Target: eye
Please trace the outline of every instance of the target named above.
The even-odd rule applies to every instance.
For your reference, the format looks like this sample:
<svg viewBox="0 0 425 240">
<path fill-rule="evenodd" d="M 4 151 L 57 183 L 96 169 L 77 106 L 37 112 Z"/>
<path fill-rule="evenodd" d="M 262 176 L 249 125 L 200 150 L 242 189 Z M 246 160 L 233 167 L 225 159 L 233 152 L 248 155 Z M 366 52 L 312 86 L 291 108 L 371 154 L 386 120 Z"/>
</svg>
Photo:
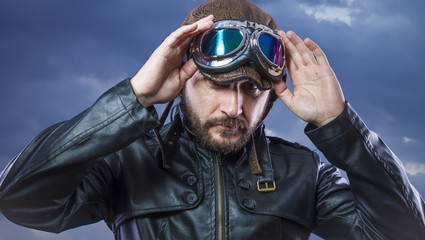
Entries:
<svg viewBox="0 0 425 240">
<path fill-rule="evenodd" d="M 256 85 L 248 81 L 244 83 L 243 82 L 242 87 L 243 91 L 250 95 L 257 96 L 261 91 Z"/>
<path fill-rule="evenodd" d="M 247 83 L 244 83 L 245 88 L 248 89 L 253 90 L 257 90 L 258 88 L 256 85 L 250 82 L 245 82 Z"/>
</svg>

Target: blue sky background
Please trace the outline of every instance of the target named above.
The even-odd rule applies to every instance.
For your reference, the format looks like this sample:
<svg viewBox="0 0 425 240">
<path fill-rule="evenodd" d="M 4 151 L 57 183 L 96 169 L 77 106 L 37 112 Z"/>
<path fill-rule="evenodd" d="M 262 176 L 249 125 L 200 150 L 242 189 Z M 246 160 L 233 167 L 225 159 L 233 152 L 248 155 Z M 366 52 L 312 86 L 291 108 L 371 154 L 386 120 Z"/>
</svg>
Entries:
<svg viewBox="0 0 425 240">
<path fill-rule="evenodd" d="M 0 169 L 4 168 L 9 160 L 18 154 L 35 135 L 50 125 L 70 118 L 91 105 L 99 95 L 123 79 L 134 75 L 164 38 L 179 26 L 189 11 L 203 1 L 195 0 L 159 0 L 141 1 L 131 0 L 115 1 L 103 0 L 81 1 L 45 0 L 31 1 L 0 0 Z M 425 26 L 425 2 L 421 0 L 261 0 L 253 0 L 262 8 L 273 16 L 282 30 L 293 30 L 303 38 L 309 37 L 318 43 L 325 52 L 341 83 L 345 96 L 371 129 L 378 133 L 403 162 L 413 185 L 425 196 L 425 92 Z M 0 215 L 0 231 L 2 240 L 25 239 L 114 239 L 103 222 L 63 233 L 57 235 L 26 229 L 13 224 Z M 305 123 L 295 117 L 282 103 L 278 102 L 266 121 L 269 133 L 315 148 L 303 134 Z"/>
</svg>

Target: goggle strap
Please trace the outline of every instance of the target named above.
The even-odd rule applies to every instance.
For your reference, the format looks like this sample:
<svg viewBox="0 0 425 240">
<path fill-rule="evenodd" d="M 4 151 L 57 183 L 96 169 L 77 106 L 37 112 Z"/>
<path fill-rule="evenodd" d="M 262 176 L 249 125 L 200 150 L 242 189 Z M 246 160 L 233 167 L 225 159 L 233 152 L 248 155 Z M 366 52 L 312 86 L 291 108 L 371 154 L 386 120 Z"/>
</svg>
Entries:
<svg viewBox="0 0 425 240">
<path fill-rule="evenodd" d="M 174 100 L 173 98 L 167 105 L 160 117 L 159 121 L 159 125 L 155 127 L 153 131 L 154 131 L 155 136 L 159 144 L 160 150 L 160 154 L 158 151 L 157 156 L 157 157 L 161 162 L 162 167 L 165 169 L 170 169 L 171 165 L 169 161 L 169 156 L 167 156 L 167 154 L 165 150 L 166 149 L 166 145 L 163 140 L 159 132 L 162 127 L 163 126 L 173 104 Z"/>
</svg>

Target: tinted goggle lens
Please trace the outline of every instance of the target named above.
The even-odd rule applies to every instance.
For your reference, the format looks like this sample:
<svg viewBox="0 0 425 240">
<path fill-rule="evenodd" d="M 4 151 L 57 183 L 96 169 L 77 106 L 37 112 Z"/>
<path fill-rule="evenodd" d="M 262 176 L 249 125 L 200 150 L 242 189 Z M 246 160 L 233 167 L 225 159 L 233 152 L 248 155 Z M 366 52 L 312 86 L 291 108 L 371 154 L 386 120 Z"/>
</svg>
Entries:
<svg viewBox="0 0 425 240">
<path fill-rule="evenodd" d="M 241 31 L 234 29 L 220 29 L 211 31 L 204 35 L 201 44 L 200 49 L 202 53 L 205 57 L 211 57 L 224 56 L 230 53 L 239 47 L 243 39 L 243 35 Z"/>
<path fill-rule="evenodd" d="M 204 35 L 201 42 L 200 46 L 200 50 L 205 57 L 216 57 L 225 56 L 233 52 L 239 47 L 243 40 L 243 34 L 240 30 L 234 29 L 217 29 L 209 32 Z M 283 66 L 283 53 L 284 49 L 281 43 L 278 39 L 271 35 L 267 34 L 261 34 L 258 38 L 258 44 L 260 49 L 265 57 L 271 62 L 281 67 Z"/>
<path fill-rule="evenodd" d="M 280 41 L 274 37 L 268 34 L 261 34 L 258 38 L 258 43 L 261 50 L 264 55 L 268 60 L 277 65 L 281 67 L 283 66 L 283 47 Z"/>
</svg>

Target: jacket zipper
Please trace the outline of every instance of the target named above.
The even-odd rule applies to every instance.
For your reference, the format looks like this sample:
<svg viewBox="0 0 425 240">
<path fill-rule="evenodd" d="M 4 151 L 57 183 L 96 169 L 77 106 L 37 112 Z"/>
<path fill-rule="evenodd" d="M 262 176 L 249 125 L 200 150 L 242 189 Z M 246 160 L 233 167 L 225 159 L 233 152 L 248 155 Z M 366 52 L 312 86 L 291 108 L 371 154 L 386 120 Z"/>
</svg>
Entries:
<svg viewBox="0 0 425 240">
<path fill-rule="evenodd" d="M 218 240 L 222 240 L 223 238 L 223 231 L 222 212 L 222 195 L 221 176 L 221 171 L 222 161 L 220 155 L 217 155 L 216 158 L 216 168 L 217 188 L 217 205 L 218 229 Z"/>
</svg>

